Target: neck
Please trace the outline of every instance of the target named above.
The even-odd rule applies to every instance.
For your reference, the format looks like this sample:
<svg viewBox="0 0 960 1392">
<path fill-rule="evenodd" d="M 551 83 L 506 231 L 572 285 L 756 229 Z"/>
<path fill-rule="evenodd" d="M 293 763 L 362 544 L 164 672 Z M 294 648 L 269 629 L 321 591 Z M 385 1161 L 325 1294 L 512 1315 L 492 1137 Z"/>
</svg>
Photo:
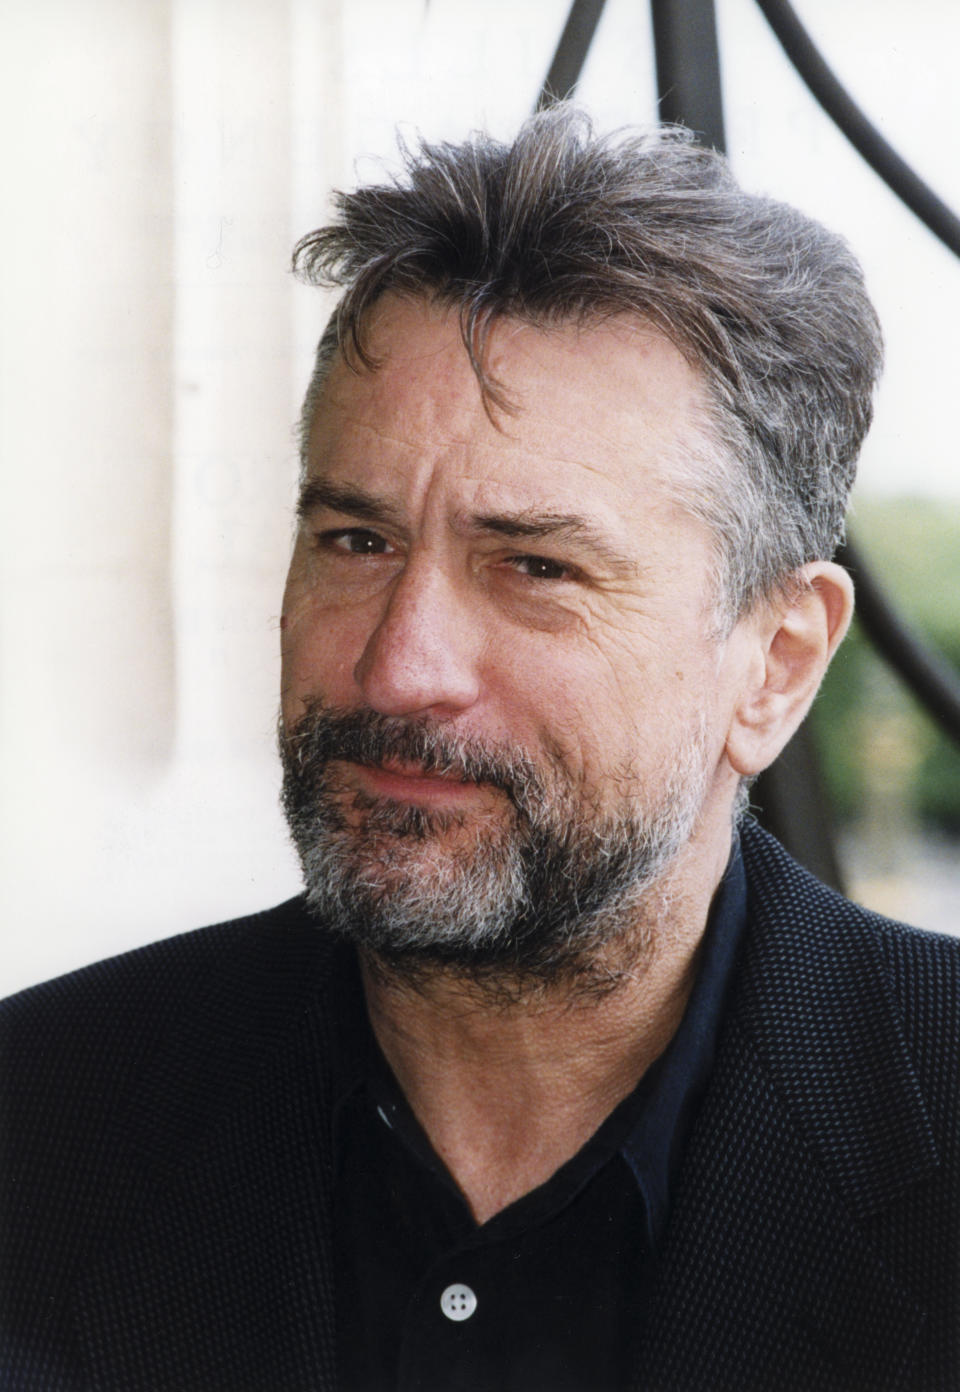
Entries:
<svg viewBox="0 0 960 1392">
<path fill-rule="evenodd" d="M 364 986 L 371 1023 L 382 1050 L 419 1121 L 480 1223 L 543 1182 L 579 1149 L 667 1046 L 682 1018 L 696 973 L 696 960 L 713 893 L 726 865 L 726 850 L 697 881 L 679 864 L 644 919 L 618 935 L 616 953 L 591 963 L 589 990 L 572 978 L 538 986 L 516 981 L 485 982 L 441 968 L 414 977 L 400 976 L 372 958 L 364 961 Z"/>
</svg>

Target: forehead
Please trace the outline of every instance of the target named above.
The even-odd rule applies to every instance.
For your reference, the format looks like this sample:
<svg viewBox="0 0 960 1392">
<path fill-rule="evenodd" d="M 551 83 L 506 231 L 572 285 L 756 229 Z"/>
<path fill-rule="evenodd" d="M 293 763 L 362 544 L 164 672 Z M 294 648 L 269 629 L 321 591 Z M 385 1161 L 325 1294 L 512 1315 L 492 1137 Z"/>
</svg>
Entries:
<svg viewBox="0 0 960 1392">
<path fill-rule="evenodd" d="M 309 473 L 374 475 L 391 470 L 456 473 L 478 493 L 506 488 L 522 494 L 543 489 L 618 507 L 633 494 L 665 493 L 676 468 L 680 447 L 692 436 L 702 415 L 703 389 L 699 375 L 667 339 L 638 320 L 617 317 L 598 324 L 537 327 L 508 318 L 492 325 L 484 352 L 484 368 L 506 395 L 509 410 L 485 403 L 461 338 L 457 313 L 423 301 L 387 296 L 373 308 L 367 343 L 377 367 L 355 371 L 336 355 L 319 398 L 309 441 Z"/>
</svg>

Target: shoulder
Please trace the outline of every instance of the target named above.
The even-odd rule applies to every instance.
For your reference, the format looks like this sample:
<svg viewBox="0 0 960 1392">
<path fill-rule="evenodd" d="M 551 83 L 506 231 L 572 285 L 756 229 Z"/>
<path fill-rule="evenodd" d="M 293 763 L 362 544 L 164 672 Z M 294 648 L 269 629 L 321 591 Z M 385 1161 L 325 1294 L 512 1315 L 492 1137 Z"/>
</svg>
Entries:
<svg viewBox="0 0 960 1392">
<path fill-rule="evenodd" d="M 324 957 L 325 937 L 307 915 L 299 898 L 272 909 L 173 937 L 94 964 L 18 993 L 0 1004 L 0 1093 L 8 1149 L 23 1156 L 27 1165 L 41 1153 L 77 1153 L 98 1145 L 107 1125 L 135 1092 L 143 1072 L 159 1073 L 164 1057 L 177 1051 L 186 1033 L 194 1040 L 200 1067 L 203 1051 L 257 1023 L 257 1003 L 282 997 L 288 981 L 313 970 Z"/>
<path fill-rule="evenodd" d="M 67 1338 L 68 1310 L 78 1275 L 130 1229 L 144 1196 L 157 1191 L 238 1108 L 295 1028 L 314 1008 L 325 1009 L 334 980 L 334 944 L 297 899 L 267 911 L 166 939 L 23 991 L 0 1005 L 0 1219 L 5 1235 L 0 1260 L 0 1344 L 58 1351 Z"/>
<path fill-rule="evenodd" d="M 787 925 L 813 951 L 819 943 L 826 950 L 846 947 L 852 953 L 879 954 L 892 976 L 906 983 L 911 977 L 921 991 L 939 979 L 956 993 L 960 968 L 960 937 L 924 930 L 885 917 L 859 905 L 823 884 L 794 860 L 776 839 L 748 819 L 742 829 L 742 847 L 747 874 L 751 916 L 762 932 L 776 936 L 776 927 Z"/>
<path fill-rule="evenodd" d="M 312 930 L 299 897 L 270 910 L 188 932 L 98 962 L 26 989 L 0 1003 L 0 1042 L 8 1059 L 10 1050 L 41 1058 L 61 1041 L 79 1045 L 76 1030 L 80 1027 L 88 1048 L 100 1040 L 105 1047 L 116 1048 L 165 1028 L 171 1013 L 189 999 L 202 996 L 224 965 L 252 955 L 262 943 L 261 958 L 275 955 L 271 948 Z"/>
<path fill-rule="evenodd" d="M 783 1050 L 795 1069 L 794 1038 L 810 1039 L 861 1055 L 864 1061 L 879 1056 L 878 1040 L 895 1032 L 922 1078 L 955 1119 L 960 1109 L 960 937 L 926 931 L 881 916 L 832 891 L 796 863 L 776 840 L 750 822 L 743 827 L 742 843 L 748 883 L 749 928 L 743 969 L 745 1014 L 767 1038 L 784 1039 Z"/>
<path fill-rule="evenodd" d="M 84 1176 L 118 1174 L 127 1156 L 143 1147 L 160 1124 L 184 1142 L 273 1048 L 295 1017 L 326 997 L 334 943 L 307 914 L 300 898 L 273 909 L 170 938 L 100 962 L 19 993 L 0 1005 L 0 1118 L 4 1155 L 0 1175 L 22 1213 L 29 1206 L 20 1201 L 34 1194 L 38 1213 L 60 1200 L 64 1224 L 79 1223 L 86 1200 Z"/>
</svg>

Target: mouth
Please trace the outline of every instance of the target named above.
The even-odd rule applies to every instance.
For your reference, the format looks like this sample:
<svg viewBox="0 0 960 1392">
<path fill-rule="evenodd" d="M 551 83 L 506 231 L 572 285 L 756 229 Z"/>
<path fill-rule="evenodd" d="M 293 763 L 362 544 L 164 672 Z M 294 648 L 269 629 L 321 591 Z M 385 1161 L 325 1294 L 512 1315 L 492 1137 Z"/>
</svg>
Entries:
<svg viewBox="0 0 960 1392">
<path fill-rule="evenodd" d="M 350 768 L 362 790 L 369 795 L 398 801 L 431 806 L 458 806 L 476 799 L 481 790 L 475 782 L 468 781 L 452 773 L 425 770 L 422 765 L 396 759 L 387 759 L 378 764 L 366 764 L 350 763 Z"/>
</svg>

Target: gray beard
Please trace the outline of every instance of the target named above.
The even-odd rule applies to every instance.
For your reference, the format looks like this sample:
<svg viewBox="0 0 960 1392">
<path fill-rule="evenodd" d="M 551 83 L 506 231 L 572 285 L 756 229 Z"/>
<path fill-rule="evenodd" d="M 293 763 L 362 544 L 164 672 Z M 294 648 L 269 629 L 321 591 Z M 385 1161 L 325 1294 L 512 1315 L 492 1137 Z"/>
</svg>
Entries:
<svg viewBox="0 0 960 1392">
<path fill-rule="evenodd" d="M 426 722 L 386 717 L 372 711 L 325 711 L 316 702 L 291 731 L 280 730 L 284 810 L 303 870 L 308 906 L 326 928 L 372 955 L 386 971 L 412 980 L 425 971 L 445 969 L 480 982 L 549 985 L 563 978 L 614 984 L 609 948 L 629 933 L 631 966 L 650 949 L 650 914 L 641 911 L 695 826 L 707 783 L 704 738 L 700 730 L 679 755 L 673 749 L 657 799 L 639 811 L 633 802 L 613 813 L 601 813 L 578 789 L 558 749 L 549 751 L 541 768 L 520 750 L 485 745 Z M 390 757 L 498 790 L 503 813 L 443 813 L 363 795 L 340 781 L 337 760 L 375 766 Z"/>
</svg>

